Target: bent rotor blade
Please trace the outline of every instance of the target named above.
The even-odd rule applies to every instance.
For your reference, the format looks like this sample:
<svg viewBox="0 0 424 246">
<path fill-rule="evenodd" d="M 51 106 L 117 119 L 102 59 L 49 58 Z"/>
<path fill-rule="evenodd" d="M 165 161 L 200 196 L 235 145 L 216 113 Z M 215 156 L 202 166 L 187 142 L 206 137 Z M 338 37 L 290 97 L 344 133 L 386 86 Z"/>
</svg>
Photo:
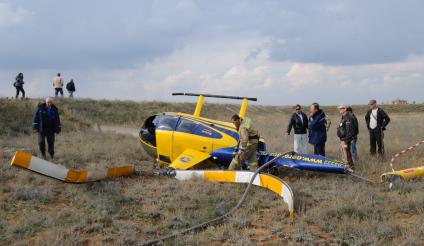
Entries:
<svg viewBox="0 0 424 246">
<path fill-rule="evenodd" d="M 200 178 L 206 181 L 215 182 L 242 183 L 249 183 L 255 172 L 243 171 L 220 171 L 215 170 L 211 171 L 205 170 L 206 171 L 196 170 L 175 170 L 175 178 L 179 180 L 188 180 L 194 178 Z M 276 193 L 281 197 L 282 197 L 288 208 L 290 216 L 290 221 L 293 222 L 294 217 L 293 206 L 294 200 L 292 191 L 288 184 L 279 178 L 272 175 L 266 174 L 258 174 L 252 184 L 260 187 L 265 188 Z"/>
<path fill-rule="evenodd" d="M 131 165 L 118 167 L 95 169 L 80 171 L 66 168 L 65 166 L 55 164 L 31 155 L 29 153 L 22 151 L 16 151 L 10 165 L 19 167 L 33 171 L 44 175 L 53 178 L 66 182 L 73 183 L 81 183 L 97 181 L 112 177 L 124 176 L 132 174 L 134 171 L 134 167 Z"/>
<path fill-rule="evenodd" d="M 381 175 L 381 179 L 383 182 L 386 181 L 391 181 L 391 179 L 396 179 L 396 177 L 398 177 L 405 181 L 408 181 L 412 179 L 420 177 L 424 177 L 424 166 L 420 166 L 422 167 L 417 167 L 405 169 L 397 171 L 395 171 L 384 173 Z"/>
</svg>

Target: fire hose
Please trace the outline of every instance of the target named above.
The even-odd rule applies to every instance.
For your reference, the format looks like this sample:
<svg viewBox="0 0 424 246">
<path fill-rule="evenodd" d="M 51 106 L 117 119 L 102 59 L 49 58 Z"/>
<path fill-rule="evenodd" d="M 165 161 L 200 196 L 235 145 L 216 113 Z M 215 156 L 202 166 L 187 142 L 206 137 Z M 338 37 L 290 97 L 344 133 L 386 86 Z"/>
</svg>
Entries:
<svg viewBox="0 0 424 246">
<path fill-rule="evenodd" d="M 255 171 L 242 196 L 238 202 L 236 206 L 235 206 L 226 213 L 222 215 L 217 217 L 201 223 L 180 231 L 163 237 L 145 242 L 139 245 L 144 245 L 148 246 L 152 245 L 156 245 L 162 242 L 188 233 L 194 231 L 204 229 L 213 224 L 217 224 L 227 218 L 237 210 L 244 203 L 257 175 L 263 170 L 272 164 L 286 154 L 293 153 L 291 152 L 287 152 L 281 154 L 264 164 Z"/>
</svg>

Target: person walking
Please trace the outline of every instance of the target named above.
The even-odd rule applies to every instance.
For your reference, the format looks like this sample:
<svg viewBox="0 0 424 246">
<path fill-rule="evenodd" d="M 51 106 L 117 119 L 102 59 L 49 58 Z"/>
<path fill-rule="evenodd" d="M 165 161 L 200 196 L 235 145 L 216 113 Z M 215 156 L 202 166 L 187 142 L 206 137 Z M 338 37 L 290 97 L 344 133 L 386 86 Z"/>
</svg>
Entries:
<svg viewBox="0 0 424 246">
<path fill-rule="evenodd" d="M 230 164 L 227 170 L 238 170 L 242 169 L 246 159 L 249 163 L 249 171 L 255 171 L 258 166 L 258 160 L 256 154 L 258 148 L 259 136 L 258 132 L 252 126 L 252 122 L 249 118 L 245 117 L 243 120 L 240 116 L 236 114 L 231 117 L 232 121 L 238 132 L 239 136 L 239 140 L 238 147 L 237 151 Z"/>
<path fill-rule="evenodd" d="M 337 129 L 337 136 L 339 137 L 345 158 L 350 168 L 354 169 L 354 164 L 351 151 L 351 143 L 355 135 L 355 130 L 356 128 L 354 119 L 349 111 L 347 111 L 348 106 L 343 104 L 338 107 L 338 109 L 341 116 L 342 116 L 340 122 L 339 126 Z"/>
<path fill-rule="evenodd" d="M 378 153 L 381 158 L 384 158 L 384 132 L 386 128 L 390 121 L 390 119 L 386 112 L 378 106 L 376 100 L 370 100 L 368 105 L 369 105 L 370 110 L 366 113 L 365 118 L 366 124 L 369 131 L 370 141 L 370 151 L 371 155 L 375 155 L 378 145 Z"/>
<path fill-rule="evenodd" d="M 318 103 L 313 103 L 310 107 L 310 115 L 308 124 L 309 132 L 309 143 L 314 146 L 314 155 L 320 155 L 325 156 L 325 144 L 327 140 L 327 127 L 326 116 L 324 112 L 320 108 Z"/>
<path fill-rule="evenodd" d="M 20 91 L 22 94 L 22 99 L 26 98 L 25 97 L 25 92 L 23 88 L 24 80 L 24 78 L 23 73 L 19 73 L 16 77 L 15 80 L 14 84 L 13 84 L 16 89 L 16 94 L 15 98 L 18 98 Z"/>
<path fill-rule="evenodd" d="M 69 94 L 69 97 L 72 98 L 73 98 L 73 93 L 76 91 L 74 81 L 72 78 L 66 85 L 66 88 Z"/>
<path fill-rule="evenodd" d="M 352 158 L 355 164 L 359 161 L 359 157 L 358 153 L 357 146 L 359 131 L 359 125 L 358 120 L 356 116 L 353 112 L 353 111 L 352 107 L 348 106 L 346 110 L 350 112 L 353 118 L 355 125 L 355 129 L 354 133 L 355 133 L 353 138 L 351 142 L 351 148 Z"/>
<path fill-rule="evenodd" d="M 61 94 L 61 97 L 63 97 L 63 87 L 64 83 L 60 73 L 56 73 L 58 74 L 53 78 L 52 83 L 55 90 L 55 98 L 57 98 L 59 93 Z"/>
<path fill-rule="evenodd" d="M 41 153 L 43 158 L 46 159 L 46 154 L 45 141 L 47 140 L 48 147 L 48 151 L 52 159 L 54 158 L 55 150 L 54 152 L 55 134 L 61 133 L 61 126 L 58 108 L 53 104 L 53 100 L 49 97 L 50 98 L 46 98 L 45 102 L 38 105 L 36 110 L 34 114 L 32 126 L 33 130 L 38 133 L 38 141 L 39 149 Z"/>
<path fill-rule="evenodd" d="M 307 153 L 307 147 L 308 137 L 307 133 L 308 125 L 308 119 L 305 113 L 302 112 L 301 107 L 298 103 L 293 109 L 294 109 L 294 111 L 290 119 L 286 132 L 287 136 L 289 136 L 292 128 L 294 129 L 294 151 L 297 153 Z"/>
</svg>

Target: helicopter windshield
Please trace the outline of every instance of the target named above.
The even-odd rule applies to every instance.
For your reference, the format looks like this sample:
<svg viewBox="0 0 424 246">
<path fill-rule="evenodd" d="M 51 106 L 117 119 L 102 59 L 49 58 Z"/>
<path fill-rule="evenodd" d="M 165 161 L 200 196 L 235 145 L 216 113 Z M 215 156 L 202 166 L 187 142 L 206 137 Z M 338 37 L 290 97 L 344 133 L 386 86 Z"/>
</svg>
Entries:
<svg viewBox="0 0 424 246">
<path fill-rule="evenodd" d="M 157 115 L 156 115 L 149 117 L 145 122 L 141 130 L 140 131 L 140 136 L 142 140 L 154 146 L 156 146 L 156 141 L 155 132 L 157 124 L 159 120 Z"/>
</svg>

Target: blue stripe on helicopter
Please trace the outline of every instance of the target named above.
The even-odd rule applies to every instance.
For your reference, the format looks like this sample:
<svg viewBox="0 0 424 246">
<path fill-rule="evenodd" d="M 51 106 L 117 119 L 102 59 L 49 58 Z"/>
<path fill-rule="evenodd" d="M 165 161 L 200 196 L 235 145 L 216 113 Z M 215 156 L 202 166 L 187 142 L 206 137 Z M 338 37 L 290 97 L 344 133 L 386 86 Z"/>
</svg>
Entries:
<svg viewBox="0 0 424 246">
<path fill-rule="evenodd" d="M 343 162 L 337 161 L 332 160 L 320 155 L 302 154 L 287 154 L 283 156 L 283 157 L 276 161 L 275 166 L 280 167 L 286 167 L 293 168 L 301 170 L 322 172 L 333 173 L 347 173 L 347 166 Z M 261 153 L 260 163 L 264 163 L 270 160 L 275 157 L 279 153 Z"/>
<path fill-rule="evenodd" d="M 221 127 L 215 126 L 217 125 L 212 125 L 211 127 L 228 135 L 232 137 L 237 141 L 239 140 L 239 136 L 238 133 L 235 132 Z"/>
<path fill-rule="evenodd" d="M 329 173 L 347 173 L 347 166 L 343 162 L 337 161 L 332 160 L 322 156 L 317 155 L 303 154 L 288 154 L 276 161 L 275 166 L 278 167 L 287 167 L 295 169 L 310 171 L 324 172 Z M 213 160 L 223 166 L 228 166 L 230 163 L 233 157 L 234 148 L 224 148 L 213 151 L 211 154 Z M 259 156 L 259 165 L 263 164 L 274 158 L 274 157 L 280 153 L 271 153 L 261 152 Z"/>
</svg>

